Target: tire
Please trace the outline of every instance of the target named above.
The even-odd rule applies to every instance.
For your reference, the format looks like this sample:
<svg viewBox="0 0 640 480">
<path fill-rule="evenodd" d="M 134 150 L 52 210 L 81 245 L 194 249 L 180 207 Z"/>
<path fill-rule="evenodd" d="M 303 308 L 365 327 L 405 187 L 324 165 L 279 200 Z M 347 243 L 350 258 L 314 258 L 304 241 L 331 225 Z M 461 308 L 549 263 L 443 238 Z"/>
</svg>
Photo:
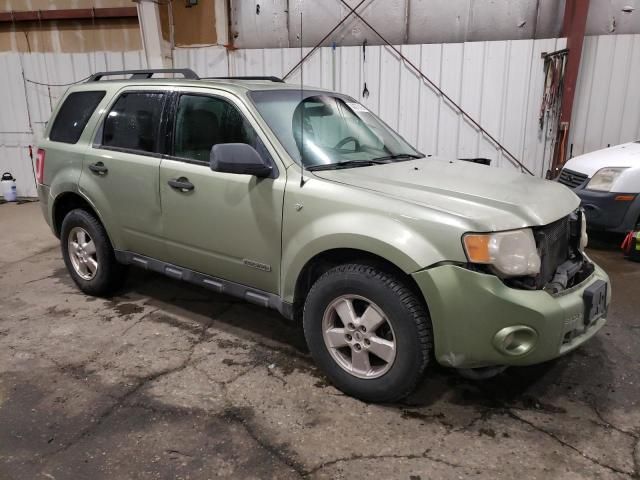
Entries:
<svg viewBox="0 0 640 480">
<path fill-rule="evenodd" d="M 349 395 L 368 402 L 389 402 L 398 400 L 406 396 L 414 390 L 424 371 L 431 356 L 432 346 L 432 332 L 430 319 L 425 306 L 419 296 L 393 275 L 370 266 L 357 264 L 345 264 L 333 268 L 320 277 L 312 287 L 305 301 L 303 316 L 304 334 L 310 351 L 316 363 L 338 389 Z M 343 321 L 343 317 L 356 319 L 351 328 Z M 362 354 L 365 350 L 369 361 L 363 361 Z M 370 325 L 372 329 L 359 330 L 366 325 Z M 393 359 L 391 352 L 389 343 L 393 344 Z M 384 354 L 378 357 L 374 351 Z"/>
<path fill-rule="evenodd" d="M 125 267 L 116 261 L 113 249 L 103 226 L 92 214 L 82 209 L 74 209 L 65 216 L 61 229 L 61 245 L 64 262 L 72 278 L 81 291 L 90 295 L 104 297 L 110 296 L 124 282 Z M 74 244 L 82 244 L 78 240 L 84 235 L 86 241 L 84 249 L 80 254 L 75 250 Z M 97 265 L 94 269 L 92 259 Z"/>
</svg>

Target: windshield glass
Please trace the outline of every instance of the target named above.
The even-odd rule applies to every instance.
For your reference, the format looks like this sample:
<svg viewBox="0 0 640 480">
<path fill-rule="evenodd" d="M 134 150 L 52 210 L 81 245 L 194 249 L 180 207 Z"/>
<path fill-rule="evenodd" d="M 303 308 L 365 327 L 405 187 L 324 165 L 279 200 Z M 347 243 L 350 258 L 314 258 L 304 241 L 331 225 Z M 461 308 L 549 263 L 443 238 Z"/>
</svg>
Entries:
<svg viewBox="0 0 640 480">
<path fill-rule="evenodd" d="M 260 113 L 279 140 L 293 159 L 311 169 L 323 167 L 369 165 L 373 163 L 404 160 L 424 157 L 396 133 L 358 102 L 344 95 L 315 91 L 278 90 L 250 91 L 250 96 Z"/>
</svg>

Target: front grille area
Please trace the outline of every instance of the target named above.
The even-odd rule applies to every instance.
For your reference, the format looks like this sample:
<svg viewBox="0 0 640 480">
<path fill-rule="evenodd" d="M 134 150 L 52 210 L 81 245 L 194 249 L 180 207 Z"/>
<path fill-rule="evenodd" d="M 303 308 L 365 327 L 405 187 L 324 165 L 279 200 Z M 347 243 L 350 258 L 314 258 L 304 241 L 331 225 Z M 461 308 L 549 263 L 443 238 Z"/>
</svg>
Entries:
<svg viewBox="0 0 640 480">
<path fill-rule="evenodd" d="M 540 289 L 554 278 L 557 267 L 568 259 L 570 254 L 570 238 L 571 230 L 570 226 L 571 216 L 567 216 L 557 221 L 536 230 L 535 235 L 541 258 L 541 270 L 536 283 Z"/>
<path fill-rule="evenodd" d="M 563 169 L 560 174 L 558 181 L 572 189 L 581 186 L 589 177 L 585 174 L 580 173 L 567 169 Z"/>
<path fill-rule="evenodd" d="M 540 273 L 535 276 L 527 276 L 503 278 L 503 282 L 508 286 L 513 288 L 531 290 L 545 290 L 552 294 L 558 293 L 581 283 L 591 275 L 595 269 L 594 265 L 583 256 L 579 249 L 582 213 L 578 210 L 548 225 L 533 228 L 534 236 L 541 261 Z"/>
</svg>

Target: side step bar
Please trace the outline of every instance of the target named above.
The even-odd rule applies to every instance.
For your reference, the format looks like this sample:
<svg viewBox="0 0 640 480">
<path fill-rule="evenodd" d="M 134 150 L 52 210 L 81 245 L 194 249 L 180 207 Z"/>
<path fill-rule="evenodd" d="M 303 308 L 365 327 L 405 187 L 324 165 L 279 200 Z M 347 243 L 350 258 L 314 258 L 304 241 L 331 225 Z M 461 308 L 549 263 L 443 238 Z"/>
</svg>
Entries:
<svg viewBox="0 0 640 480">
<path fill-rule="evenodd" d="M 163 274 L 174 279 L 181 280 L 204 287 L 217 293 L 230 295 L 260 306 L 274 309 L 288 319 L 293 319 L 293 306 L 283 300 L 277 295 L 218 278 L 148 257 L 127 251 L 115 250 L 115 256 L 117 261 L 123 264 L 131 265 Z"/>
</svg>

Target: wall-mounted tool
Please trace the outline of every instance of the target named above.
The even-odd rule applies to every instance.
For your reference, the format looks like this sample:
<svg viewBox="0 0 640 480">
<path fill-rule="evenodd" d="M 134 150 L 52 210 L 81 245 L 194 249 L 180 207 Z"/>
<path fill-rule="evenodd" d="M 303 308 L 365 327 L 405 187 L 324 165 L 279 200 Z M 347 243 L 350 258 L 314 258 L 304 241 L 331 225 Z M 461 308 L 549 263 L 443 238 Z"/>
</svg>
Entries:
<svg viewBox="0 0 640 480">
<path fill-rule="evenodd" d="M 367 98 L 369 97 L 369 93 L 370 93 L 367 87 L 366 78 L 366 50 L 367 42 L 366 38 L 363 42 L 362 47 L 363 62 L 362 63 L 362 76 L 364 84 L 362 93 L 362 97 L 366 99 Z"/>
</svg>

